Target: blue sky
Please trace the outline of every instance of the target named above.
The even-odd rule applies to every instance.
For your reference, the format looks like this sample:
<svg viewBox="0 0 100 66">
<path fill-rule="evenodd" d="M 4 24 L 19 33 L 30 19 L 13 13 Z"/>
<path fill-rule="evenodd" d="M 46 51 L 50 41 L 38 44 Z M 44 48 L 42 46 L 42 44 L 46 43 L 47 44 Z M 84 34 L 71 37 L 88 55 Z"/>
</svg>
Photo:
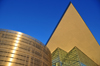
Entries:
<svg viewBox="0 0 100 66">
<path fill-rule="evenodd" d="M 85 22 L 96 39 L 100 46 L 100 0 L 0 0 L 0 28 L 13 30 L 22 32 L 31 36 L 39 40 L 45 44 L 49 38 L 51 34 L 56 26 L 61 17 L 69 3 L 71 1 L 81 16 Z"/>
</svg>

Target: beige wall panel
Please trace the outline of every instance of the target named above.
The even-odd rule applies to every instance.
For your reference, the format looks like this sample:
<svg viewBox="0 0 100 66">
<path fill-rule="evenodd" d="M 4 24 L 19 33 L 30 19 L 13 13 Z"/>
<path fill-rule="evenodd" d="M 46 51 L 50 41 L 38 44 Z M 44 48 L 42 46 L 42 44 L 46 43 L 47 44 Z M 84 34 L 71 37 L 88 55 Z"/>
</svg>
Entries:
<svg viewBox="0 0 100 66">
<path fill-rule="evenodd" d="M 71 3 L 64 15 L 56 29 L 50 39 L 47 44 L 47 46 L 50 50 L 52 52 L 58 47 L 59 47 L 68 52 L 75 46 L 76 46 L 82 51 L 95 62 L 100 65 L 100 47 L 99 45 L 90 31 L 81 17 L 76 10 L 72 4 L 73 3 Z"/>
</svg>

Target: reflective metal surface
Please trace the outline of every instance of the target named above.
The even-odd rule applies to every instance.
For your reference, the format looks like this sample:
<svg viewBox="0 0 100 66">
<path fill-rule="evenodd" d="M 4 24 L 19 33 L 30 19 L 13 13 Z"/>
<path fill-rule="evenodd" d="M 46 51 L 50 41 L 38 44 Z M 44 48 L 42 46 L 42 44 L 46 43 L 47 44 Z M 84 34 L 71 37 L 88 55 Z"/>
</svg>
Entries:
<svg viewBox="0 0 100 66">
<path fill-rule="evenodd" d="M 51 54 L 48 48 L 46 47 L 45 46 L 43 43 L 34 38 L 20 32 L 9 30 L 4 29 L 0 29 L 0 66 L 51 66 Z"/>
<path fill-rule="evenodd" d="M 44 44 L 38 40 L 26 34 L 22 33 L 23 35 L 24 36 L 25 36 L 32 39 L 37 42 L 43 45 L 44 47 Z M 0 29 L 0 31 L 3 31 L 16 34 L 19 32 L 11 30 L 4 29 Z"/>
</svg>

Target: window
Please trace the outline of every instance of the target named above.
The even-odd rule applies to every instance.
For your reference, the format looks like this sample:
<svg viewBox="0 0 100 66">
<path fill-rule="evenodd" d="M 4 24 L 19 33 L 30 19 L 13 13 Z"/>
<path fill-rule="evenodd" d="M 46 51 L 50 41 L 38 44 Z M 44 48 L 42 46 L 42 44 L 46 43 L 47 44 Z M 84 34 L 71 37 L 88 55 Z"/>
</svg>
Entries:
<svg viewBox="0 0 100 66">
<path fill-rule="evenodd" d="M 35 54 L 41 57 L 42 55 L 42 54 L 36 51 L 35 50 Z"/>
<path fill-rule="evenodd" d="M 36 45 L 36 49 L 37 47 L 40 51 L 41 50 L 41 46 L 37 44 Z"/>
</svg>

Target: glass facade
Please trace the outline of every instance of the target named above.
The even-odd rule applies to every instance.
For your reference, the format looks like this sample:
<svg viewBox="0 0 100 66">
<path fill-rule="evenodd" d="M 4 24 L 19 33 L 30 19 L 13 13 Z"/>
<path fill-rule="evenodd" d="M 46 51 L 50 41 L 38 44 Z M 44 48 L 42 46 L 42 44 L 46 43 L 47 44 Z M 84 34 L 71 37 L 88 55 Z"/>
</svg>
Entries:
<svg viewBox="0 0 100 66">
<path fill-rule="evenodd" d="M 41 42 L 34 38 L 20 32 L 9 30 L 4 29 L 0 29 L 0 66 L 51 66 L 51 54 L 48 48 Z"/>
<path fill-rule="evenodd" d="M 57 48 L 52 54 L 52 66 L 62 66 L 62 64 L 63 60 L 67 54 L 67 52 L 59 48 Z"/>
<path fill-rule="evenodd" d="M 57 48 L 52 54 L 52 66 L 99 66 L 87 56 L 80 50 L 76 47 L 74 47 L 71 51 L 67 53 L 68 52 L 66 52 L 59 48 L 59 49 Z M 58 50 L 60 49 L 60 51 Z M 60 60 L 60 58 L 61 58 L 61 59 Z"/>
</svg>

